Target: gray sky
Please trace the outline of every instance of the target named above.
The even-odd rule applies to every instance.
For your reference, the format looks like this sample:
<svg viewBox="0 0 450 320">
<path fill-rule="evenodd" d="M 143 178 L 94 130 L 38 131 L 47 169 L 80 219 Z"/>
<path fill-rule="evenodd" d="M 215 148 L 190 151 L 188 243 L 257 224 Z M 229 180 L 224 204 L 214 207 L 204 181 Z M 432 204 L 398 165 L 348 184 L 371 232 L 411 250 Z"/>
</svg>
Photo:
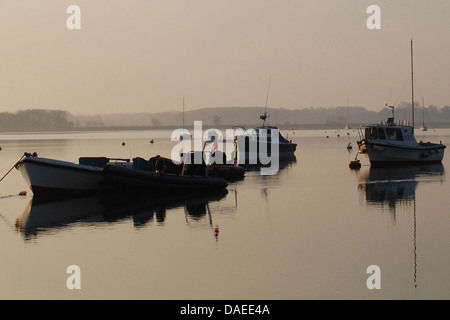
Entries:
<svg viewBox="0 0 450 320">
<path fill-rule="evenodd" d="M 374 0 L 198 0 L 41 0 L 37 1 L 15 0 L 0 0 L 0 112 L 35 108 L 60 109 L 82 114 L 181 111 L 184 95 L 186 110 L 207 107 L 238 106 L 265 106 L 269 77 L 271 77 L 268 107 L 295 109 L 353 104 L 375 111 L 382 109 L 385 101 L 393 105 L 410 99 L 410 38 L 414 39 L 415 99 L 440 108 L 450 104 L 450 0 Z M 369 30 L 365 24 L 370 15 L 365 11 L 373 3 L 381 8 L 381 30 Z M 70 15 L 65 12 L 72 3 L 81 8 L 81 30 L 68 30 L 66 22 Z"/>
</svg>

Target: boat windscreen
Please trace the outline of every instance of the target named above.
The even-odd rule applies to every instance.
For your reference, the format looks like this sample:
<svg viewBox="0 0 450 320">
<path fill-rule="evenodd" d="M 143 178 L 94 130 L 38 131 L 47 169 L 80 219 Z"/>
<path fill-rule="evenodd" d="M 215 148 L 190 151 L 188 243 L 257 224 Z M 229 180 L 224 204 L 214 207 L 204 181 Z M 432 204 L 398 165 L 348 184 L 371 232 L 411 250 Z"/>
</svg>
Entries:
<svg viewBox="0 0 450 320">
<path fill-rule="evenodd" d="M 386 128 L 386 133 L 389 140 L 402 141 L 403 141 L 403 136 L 400 128 Z"/>
</svg>

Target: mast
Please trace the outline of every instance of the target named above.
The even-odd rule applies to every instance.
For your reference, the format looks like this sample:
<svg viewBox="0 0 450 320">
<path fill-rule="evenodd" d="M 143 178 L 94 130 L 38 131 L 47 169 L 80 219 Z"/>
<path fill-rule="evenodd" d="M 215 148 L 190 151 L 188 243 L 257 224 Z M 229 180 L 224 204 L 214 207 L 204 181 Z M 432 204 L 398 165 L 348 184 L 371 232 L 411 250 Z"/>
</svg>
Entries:
<svg viewBox="0 0 450 320">
<path fill-rule="evenodd" d="M 424 120 L 425 114 L 425 110 L 424 97 L 422 97 L 423 114 L 423 127 L 425 130 L 425 124 Z"/>
<path fill-rule="evenodd" d="M 266 119 L 268 118 L 267 111 L 267 107 L 269 95 L 270 88 L 271 76 L 270 74 L 269 78 L 267 92 L 266 97 L 265 110 L 264 114 L 260 116 L 260 119 L 263 120 L 263 128 L 265 125 Z"/>
<path fill-rule="evenodd" d="M 412 98 L 411 96 L 412 102 L 412 123 L 413 133 L 414 131 L 414 82 L 413 65 L 413 41 L 411 38 L 411 90 Z"/>
</svg>

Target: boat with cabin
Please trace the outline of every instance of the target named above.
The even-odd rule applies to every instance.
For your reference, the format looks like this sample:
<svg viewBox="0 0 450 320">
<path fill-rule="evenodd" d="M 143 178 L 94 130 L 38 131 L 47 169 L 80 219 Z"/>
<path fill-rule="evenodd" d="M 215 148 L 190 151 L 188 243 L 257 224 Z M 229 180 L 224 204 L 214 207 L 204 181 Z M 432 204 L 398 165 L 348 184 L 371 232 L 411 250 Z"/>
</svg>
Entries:
<svg viewBox="0 0 450 320">
<path fill-rule="evenodd" d="M 259 117 L 263 122 L 262 126 L 260 126 L 247 130 L 241 127 L 244 130 L 243 133 L 236 136 L 239 162 L 240 165 L 245 164 L 252 164 L 252 159 L 256 160 L 256 164 L 260 163 L 262 153 L 272 156 L 273 151 L 278 152 L 279 159 L 288 159 L 294 157 L 297 146 L 297 144 L 285 138 L 281 133 L 278 127 L 265 124 L 268 117 L 267 111 Z M 273 145 L 276 150 L 271 150 Z"/>
<path fill-rule="evenodd" d="M 411 63 L 412 93 L 412 123 L 405 121 L 395 123 L 394 112 L 395 106 L 384 105 L 392 109 L 392 117 L 389 117 L 386 122 L 378 124 L 367 125 L 359 128 L 359 133 L 360 139 L 357 143 L 359 148 L 358 152 L 367 156 L 370 162 L 371 166 L 412 165 L 441 163 L 446 146 L 441 142 L 437 143 L 417 141 L 414 134 L 414 101 L 413 78 L 412 39 L 411 41 Z"/>
</svg>

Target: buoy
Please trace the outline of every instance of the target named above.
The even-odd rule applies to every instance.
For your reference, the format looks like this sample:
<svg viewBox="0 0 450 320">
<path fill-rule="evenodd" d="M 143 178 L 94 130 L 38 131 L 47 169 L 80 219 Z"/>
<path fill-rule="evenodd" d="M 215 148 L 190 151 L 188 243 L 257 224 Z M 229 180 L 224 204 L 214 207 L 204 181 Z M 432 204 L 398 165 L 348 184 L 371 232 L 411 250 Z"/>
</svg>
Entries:
<svg viewBox="0 0 450 320">
<path fill-rule="evenodd" d="M 356 160 L 350 161 L 349 166 L 352 169 L 357 169 L 361 168 L 361 165 L 360 160 L 354 159 Z"/>
<path fill-rule="evenodd" d="M 219 226 L 217 225 L 215 225 L 214 232 L 216 239 L 218 238 L 219 232 Z"/>
</svg>

